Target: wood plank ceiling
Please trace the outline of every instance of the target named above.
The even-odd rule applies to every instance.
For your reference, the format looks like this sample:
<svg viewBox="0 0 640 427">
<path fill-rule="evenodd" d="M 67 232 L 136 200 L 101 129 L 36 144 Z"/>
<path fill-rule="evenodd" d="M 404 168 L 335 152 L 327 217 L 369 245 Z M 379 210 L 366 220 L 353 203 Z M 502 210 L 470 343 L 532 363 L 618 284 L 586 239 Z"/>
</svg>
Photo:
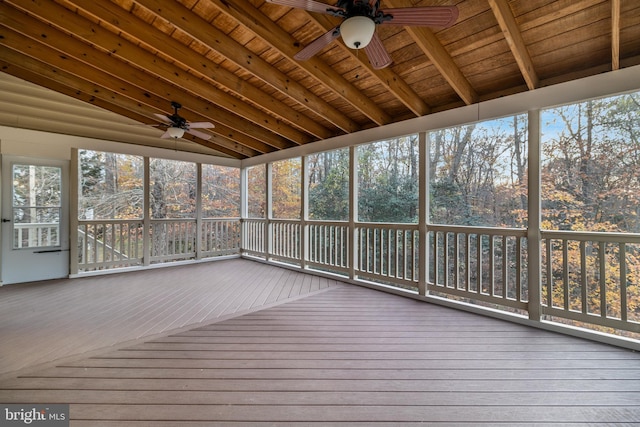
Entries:
<svg viewBox="0 0 640 427">
<path fill-rule="evenodd" d="M 456 24 L 446 29 L 381 25 L 376 29 L 393 61 L 389 67 L 375 71 L 363 52 L 350 50 L 338 39 L 307 62 L 292 58 L 303 47 L 341 21 L 337 18 L 255 0 L 95 0 L 9 0 L 0 2 L 0 69 L 4 72 L 143 123 L 159 124 L 155 113 L 171 114 L 171 100 L 183 104 L 180 114 L 190 121 L 208 121 L 216 125 L 208 141 L 185 134 L 186 138 L 211 150 L 213 154 L 242 159 L 336 136 L 599 73 L 640 64 L 640 2 L 633 0 L 382 0 L 382 8 L 456 4 L 460 14 Z"/>
</svg>

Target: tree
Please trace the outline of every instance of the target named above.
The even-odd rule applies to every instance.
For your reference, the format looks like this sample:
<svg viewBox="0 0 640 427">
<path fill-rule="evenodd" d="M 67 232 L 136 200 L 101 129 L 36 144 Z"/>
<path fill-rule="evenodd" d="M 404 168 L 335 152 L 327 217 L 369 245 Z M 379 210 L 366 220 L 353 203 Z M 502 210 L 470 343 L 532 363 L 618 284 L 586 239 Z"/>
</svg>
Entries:
<svg viewBox="0 0 640 427">
<path fill-rule="evenodd" d="M 429 132 L 430 150 L 429 168 L 430 172 L 430 221 L 434 223 L 483 226 L 526 227 L 527 198 L 526 173 L 527 163 L 526 116 L 514 116 L 507 118 Z"/>
<path fill-rule="evenodd" d="M 417 223 L 418 201 L 418 175 L 417 136 L 413 135 L 364 145 L 358 148 L 358 212 L 360 221 L 369 222 Z"/>
<path fill-rule="evenodd" d="M 300 219 L 301 193 L 301 159 L 299 158 L 285 160 L 272 163 L 272 214 L 274 218 L 293 219 Z"/>
<path fill-rule="evenodd" d="M 308 156 L 309 178 L 309 215 L 311 219 L 348 221 L 349 216 L 349 149 L 341 149 Z"/>
</svg>

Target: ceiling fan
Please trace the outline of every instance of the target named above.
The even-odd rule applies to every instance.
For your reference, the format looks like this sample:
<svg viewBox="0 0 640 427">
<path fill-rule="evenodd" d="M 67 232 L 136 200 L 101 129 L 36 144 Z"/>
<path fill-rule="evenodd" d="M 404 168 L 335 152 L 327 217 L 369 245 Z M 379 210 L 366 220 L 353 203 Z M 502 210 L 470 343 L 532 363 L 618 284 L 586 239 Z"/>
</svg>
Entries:
<svg viewBox="0 0 640 427">
<path fill-rule="evenodd" d="M 215 126 L 209 122 L 189 122 L 178 114 L 178 110 L 183 106 L 179 103 L 172 100 L 171 105 L 174 109 L 174 113 L 171 115 L 167 115 L 155 113 L 153 114 L 165 123 L 160 124 L 167 127 L 167 129 L 161 138 L 181 138 L 185 132 L 205 140 L 209 140 L 211 135 L 195 130 L 195 128 L 214 128 Z"/>
<path fill-rule="evenodd" d="M 390 65 L 392 61 L 381 40 L 375 31 L 376 25 L 424 26 L 447 27 L 453 25 L 458 17 L 458 10 L 456 6 L 435 6 L 380 9 L 380 0 L 339 0 L 335 6 L 311 0 L 265 0 L 270 3 L 297 8 L 301 8 L 312 12 L 321 13 L 344 18 L 343 22 L 312 42 L 293 57 L 298 60 L 306 60 L 311 58 L 323 48 L 341 35 L 347 46 L 353 49 L 364 49 L 374 69 L 380 69 Z"/>
</svg>

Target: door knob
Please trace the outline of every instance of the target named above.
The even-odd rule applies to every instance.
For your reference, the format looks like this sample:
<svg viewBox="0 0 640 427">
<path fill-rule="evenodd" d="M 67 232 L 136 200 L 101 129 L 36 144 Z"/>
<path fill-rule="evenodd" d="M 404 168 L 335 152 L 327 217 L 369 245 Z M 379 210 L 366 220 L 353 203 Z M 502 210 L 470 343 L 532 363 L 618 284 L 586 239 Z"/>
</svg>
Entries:
<svg viewBox="0 0 640 427">
<path fill-rule="evenodd" d="M 4 223 L 11 222 L 11 220 L 9 219 L 4 219 L 3 217 L 2 222 Z"/>
</svg>

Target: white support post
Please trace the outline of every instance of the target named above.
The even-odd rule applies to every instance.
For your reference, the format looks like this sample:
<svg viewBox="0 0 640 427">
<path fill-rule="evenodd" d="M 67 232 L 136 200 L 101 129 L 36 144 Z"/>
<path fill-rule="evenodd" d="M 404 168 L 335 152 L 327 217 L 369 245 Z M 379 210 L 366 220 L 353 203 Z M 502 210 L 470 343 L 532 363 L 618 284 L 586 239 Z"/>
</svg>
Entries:
<svg viewBox="0 0 640 427">
<path fill-rule="evenodd" d="M 301 269 L 307 269 L 307 262 L 309 258 L 308 249 L 309 246 L 308 241 L 309 240 L 308 233 L 308 226 L 307 222 L 309 217 L 309 181 L 308 160 L 308 156 L 302 156 L 301 161 L 301 201 L 300 224 L 300 249 L 299 249 Z"/>
<path fill-rule="evenodd" d="M 240 252 L 242 255 L 242 251 L 246 249 L 248 236 L 247 235 L 247 231 L 245 230 L 244 221 L 248 216 L 248 167 L 244 167 L 240 169 L 240 223 L 241 225 Z"/>
<path fill-rule="evenodd" d="M 349 269 L 349 278 L 353 281 L 356 277 L 359 250 L 358 246 L 356 226 L 357 226 L 358 214 L 358 195 L 357 168 L 358 162 L 356 146 L 350 146 L 349 149 L 350 154 L 349 163 L 349 258 L 350 262 Z"/>
<path fill-rule="evenodd" d="M 196 196 L 196 236 L 195 249 L 196 259 L 198 260 L 202 258 L 203 225 L 202 218 L 202 173 L 202 163 L 196 163 L 196 189 L 197 187 Z"/>
<path fill-rule="evenodd" d="M 144 159 L 144 178 L 143 191 L 144 189 L 143 203 L 144 207 L 143 212 L 143 266 L 150 266 L 151 242 L 151 235 L 150 231 L 151 227 L 150 213 L 150 158 L 145 156 Z"/>
<path fill-rule="evenodd" d="M 540 321 L 542 316 L 541 295 L 541 184 L 540 127 L 540 110 L 531 110 L 528 114 L 528 225 L 527 236 L 528 266 L 528 311 L 530 320 Z"/>
<path fill-rule="evenodd" d="M 430 172 L 429 167 L 429 155 L 428 136 L 426 132 L 419 132 L 419 188 L 418 209 L 419 215 L 418 222 L 419 244 L 419 258 L 418 291 L 419 295 L 423 296 L 427 295 L 428 247 L 427 243 L 429 211 L 429 176 Z"/>
<path fill-rule="evenodd" d="M 270 248 L 272 247 L 273 237 L 273 233 L 271 227 L 271 220 L 273 217 L 273 208 L 272 185 L 272 163 L 270 162 L 266 164 L 265 177 L 266 210 L 265 215 L 266 220 L 265 223 L 265 238 L 264 245 L 265 260 L 270 262 Z"/>
<path fill-rule="evenodd" d="M 70 191 L 69 200 L 69 207 L 70 219 L 69 223 L 70 227 L 70 242 L 69 246 L 70 254 L 70 275 L 77 275 L 79 272 L 78 258 L 79 260 L 78 235 L 78 207 L 79 189 L 78 185 L 79 181 L 79 150 L 76 148 L 71 148 L 71 156 L 69 176 L 69 187 Z"/>
</svg>

